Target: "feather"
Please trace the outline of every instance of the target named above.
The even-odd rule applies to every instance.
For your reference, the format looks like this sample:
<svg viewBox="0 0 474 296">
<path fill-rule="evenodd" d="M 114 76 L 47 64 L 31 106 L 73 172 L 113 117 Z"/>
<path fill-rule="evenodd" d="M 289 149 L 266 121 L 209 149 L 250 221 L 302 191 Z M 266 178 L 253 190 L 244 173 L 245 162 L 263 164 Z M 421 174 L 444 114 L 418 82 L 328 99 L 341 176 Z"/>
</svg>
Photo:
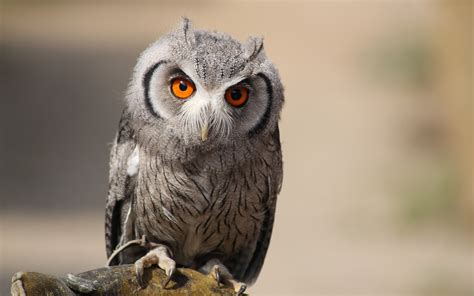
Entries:
<svg viewBox="0 0 474 296">
<path fill-rule="evenodd" d="M 124 229 L 126 222 L 130 225 L 131 221 L 127 218 L 131 215 L 125 214 L 131 212 L 131 202 L 136 182 L 133 179 L 137 177 L 130 176 L 127 172 L 130 167 L 129 160 L 133 154 L 136 145 L 131 127 L 129 122 L 130 118 L 128 113 L 124 111 L 121 118 L 118 131 L 111 151 L 110 166 L 109 191 L 106 204 L 105 227 L 106 249 L 108 258 L 114 250 L 122 242 L 126 239 L 122 236 L 131 232 Z M 134 169 L 138 171 L 138 163 Z M 116 264 L 119 262 L 112 262 Z"/>
</svg>

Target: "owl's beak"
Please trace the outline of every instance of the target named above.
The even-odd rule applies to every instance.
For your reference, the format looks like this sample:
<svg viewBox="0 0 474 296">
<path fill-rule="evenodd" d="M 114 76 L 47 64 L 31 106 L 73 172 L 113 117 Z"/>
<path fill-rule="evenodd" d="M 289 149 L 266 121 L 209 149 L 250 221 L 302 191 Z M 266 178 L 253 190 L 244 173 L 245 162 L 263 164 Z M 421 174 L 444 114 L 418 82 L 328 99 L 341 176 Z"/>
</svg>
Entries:
<svg viewBox="0 0 474 296">
<path fill-rule="evenodd" d="M 201 128 L 201 139 L 203 142 L 207 140 L 208 136 L 208 133 L 209 131 L 207 123 L 205 123 Z"/>
</svg>

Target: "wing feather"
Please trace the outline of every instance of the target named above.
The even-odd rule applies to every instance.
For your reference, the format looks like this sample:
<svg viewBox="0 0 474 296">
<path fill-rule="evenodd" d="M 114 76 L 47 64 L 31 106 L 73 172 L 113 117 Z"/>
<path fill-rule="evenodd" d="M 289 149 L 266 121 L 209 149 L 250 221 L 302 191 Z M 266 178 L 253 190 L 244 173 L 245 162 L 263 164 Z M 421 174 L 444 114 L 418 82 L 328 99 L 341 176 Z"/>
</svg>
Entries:
<svg viewBox="0 0 474 296">
<path fill-rule="evenodd" d="M 277 146 L 277 148 L 273 155 L 273 163 L 272 161 L 273 168 L 272 172 L 268 178 L 267 185 L 267 194 L 266 205 L 267 209 L 255 250 L 246 268 L 241 280 L 249 284 L 254 283 L 258 276 L 262 268 L 266 254 L 268 249 L 273 228 L 276 207 L 277 195 L 279 194 L 281 187 L 283 174 L 282 167 L 282 158 L 279 131 L 278 126 L 272 136 L 273 142 L 272 144 Z"/>
<path fill-rule="evenodd" d="M 125 223 L 130 212 L 135 184 L 135 177 L 131 176 L 127 173 L 128 165 L 128 159 L 132 154 L 136 146 L 133 130 L 130 124 L 130 114 L 124 109 L 119 125 L 119 129 L 116 135 L 111 152 L 110 162 L 109 183 L 109 190 L 106 204 L 105 227 L 105 233 L 107 257 L 109 257 L 113 251 L 120 243 L 123 238 Z M 116 261 L 111 264 L 119 264 Z"/>
</svg>

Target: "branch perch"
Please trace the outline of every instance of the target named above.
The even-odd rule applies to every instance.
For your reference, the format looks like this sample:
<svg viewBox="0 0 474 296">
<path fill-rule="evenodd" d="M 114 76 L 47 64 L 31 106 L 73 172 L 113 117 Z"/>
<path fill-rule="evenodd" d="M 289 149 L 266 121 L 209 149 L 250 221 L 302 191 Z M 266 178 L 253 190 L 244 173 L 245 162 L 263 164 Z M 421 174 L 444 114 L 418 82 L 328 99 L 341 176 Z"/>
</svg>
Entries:
<svg viewBox="0 0 474 296">
<path fill-rule="evenodd" d="M 62 278 L 35 272 L 18 272 L 13 276 L 11 290 L 12 295 L 30 296 L 43 295 L 63 295 L 67 296 L 84 295 L 167 295 L 234 295 L 235 293 L 232 288 L 223 286 L 219 287 L 214 279 L 191 269 L 179 268 L 173 276 L 172 280 L 168 285 L 166 289 L 162 288 L 161 283 L 165 280 L 166 276 L 164 272 L 158 268 L 151 268 L 147 269 L 144 275 L 145 282 L 149 284 L 143 289 L 140 287 L 136 279 L 135 269 L 133 265 L 121 265 L 119 266 L 105 267 Z M 88 288 L 91 283 L 94 288 L 92 290 Z M 82 281 L 89 284 L 89 285 L 82 285 Z"/>
</svg>

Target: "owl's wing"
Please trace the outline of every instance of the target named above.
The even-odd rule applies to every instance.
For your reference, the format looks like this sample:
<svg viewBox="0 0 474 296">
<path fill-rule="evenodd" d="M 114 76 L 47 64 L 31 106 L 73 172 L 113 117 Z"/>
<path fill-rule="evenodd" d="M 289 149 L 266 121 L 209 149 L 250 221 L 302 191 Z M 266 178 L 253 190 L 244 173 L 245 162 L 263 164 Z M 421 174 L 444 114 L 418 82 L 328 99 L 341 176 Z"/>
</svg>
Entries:
<svg viewBox="0 0 474 296">
<path fill-rule="evenodd" d="M 269 144 L 271 150 L 275 149 L 272 155 L 272 171 L 268 178 L 267 185 L 266 205 L 267 209 L 257 243 L 256 247 L 247 266 L 242 276 L 240 276 L 241 280 L 246 283 L 251 284 L 256 280 L 261 270 L 268 249 L 273 228 L 277 197 L 281 189 L 283 175 L 282 164 L 282 157 L 279 130 L 278 125 L 272 136 L 272 140 Z"/>
<path fill-rule="evenodd" d="M 107 257 L 109 257 L 118 245 L 124 241 L 132 239 L 133 231 L 131 224 L 133 221 L 132 202 L 136 184 L 136 178 L 138 167 L 138 151 L 133 132 L 130 123 L 130 114 L 124 109 L 119 125 L 119 129 L 117 133 L 111 150 L 109 180 L 109 190 L 106 204 L 105 221 L 105 233 Z M 119 264 L 118 260 L 113 260 L 111 265 Z"/>
</svg>

